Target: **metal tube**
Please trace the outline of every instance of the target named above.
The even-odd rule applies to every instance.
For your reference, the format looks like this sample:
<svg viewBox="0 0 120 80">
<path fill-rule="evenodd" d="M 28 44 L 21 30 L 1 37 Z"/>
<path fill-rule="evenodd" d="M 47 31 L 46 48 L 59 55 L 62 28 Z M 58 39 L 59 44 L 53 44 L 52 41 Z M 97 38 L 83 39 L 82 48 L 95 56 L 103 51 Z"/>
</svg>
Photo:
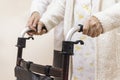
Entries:
<svg viewBox="0 0 120 80">
<path fill-rule="evenodd" d="M 63 65 L 63 80 L 68 80 L 70 78 L 71 79 L 70 75 L 71 77 L 72 75 L 72 73 L 69 74 L 70 71 L 69 70 L 70 67 L 68 66 L 71 66 L 70 60 L 71 62 L 72 58 L 70 55 L 63 55 L 63 60 L 64 58 L 63 62 L 64 60 Z M 82 32 L 83 30 L 83 25 L 79 24 L 78 26 L 72 28 L 68 33 L 65 39 L 65 41 L 71 41 L 71 39 L 74 33 L 77 32 Z"/>
<path fill-rule="evenodd" d="M 80 30 L 80 26 L 75 26 L 77 27 L 73 27 L 68 33 L 65 39 L 65 41 L 71 41 L 71 39 L 74 33 L 79 31 Z"/>
<path fill-rule="evenodd" d="M 26 27 L 21 33 L 20 37 L 22 37 L 23 38 L 27 32 L 31 30 L 30 28 Z"/>
</svg>

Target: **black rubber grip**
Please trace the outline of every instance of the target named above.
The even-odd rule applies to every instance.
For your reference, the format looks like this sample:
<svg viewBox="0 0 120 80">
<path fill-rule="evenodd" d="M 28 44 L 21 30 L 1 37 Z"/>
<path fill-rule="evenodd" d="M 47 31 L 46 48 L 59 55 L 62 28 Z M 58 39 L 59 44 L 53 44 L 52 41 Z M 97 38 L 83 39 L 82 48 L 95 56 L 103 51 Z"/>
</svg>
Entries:
<svg viewBox="0 0 120 80">
<path fill-rule="evenodd" d="M 80 25 L 80 29 L 79 32 L 82 32 L 83 30 L 83 25 L 82 24 L 78 24 L 79 27 Z"/>
<path fill-rule="evenodd" d="M 46 30 L 47 33 L 48 31 L 47 29 L 46 26 L 43 26 L 42 29 L 43 31 L 43 29 Z M 29 30 L 31 31 L 27 31 L 30 32 L 36 32 L 33 30 Z M 36 27 L 36 31 L 38 26 L 39 25 L 36 25 L 35 29 Z"/>
<path fill-rule="evenodd" d="M 44 27 L 43 25 L 42 30 L 45 29 L 47 33 L 49 31 L 47 29 L 45 25 Z"/>
</svg>

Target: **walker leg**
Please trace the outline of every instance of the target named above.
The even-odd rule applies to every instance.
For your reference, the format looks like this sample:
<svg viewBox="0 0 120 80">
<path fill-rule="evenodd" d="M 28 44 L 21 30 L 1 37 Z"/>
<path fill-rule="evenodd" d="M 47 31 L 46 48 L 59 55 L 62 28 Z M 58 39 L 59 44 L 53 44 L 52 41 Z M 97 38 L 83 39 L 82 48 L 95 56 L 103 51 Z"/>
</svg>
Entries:
<svg viewBox="0 0 120 80">
<path fill-rule="evenodd" d="M 59 52 L 61 51 L 56 51 L 55 49 L 54 53 L 53 64 L 54 67 L 62 68 L 62 59 L 63 61 L 62 54 Z M 62 80 L 62 78 L 58 77 L 57 77 L 53 80 Z"/>
</svg>

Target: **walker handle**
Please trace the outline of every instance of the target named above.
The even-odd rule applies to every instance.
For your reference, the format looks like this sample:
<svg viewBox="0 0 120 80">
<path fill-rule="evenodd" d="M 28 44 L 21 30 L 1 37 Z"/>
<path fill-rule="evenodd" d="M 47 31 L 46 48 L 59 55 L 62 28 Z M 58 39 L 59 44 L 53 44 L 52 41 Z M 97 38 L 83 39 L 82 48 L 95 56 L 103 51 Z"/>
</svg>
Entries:
<svg viewBox="0 0 120 80">
<path fill-rule="evenodd" d="M 71 39 L 74 33 L 77 32 L 82 32 L 83 30 L 83 26 L 84 25 L 80 24 L 77 26 L 72 28 L 68 33 L 66 37 L 65 41 L 71 41 Z"/>
<path fill-rule="evenodd" d="M 33 32 L 33 30 L 32 30 L 28 27 L 27 27 L 21 32 L 21 35 L 19 36 L 23 38 L 27 32 Z M 44 25 L 42 28 L 43 31 L 43 29 L 46 30 L 47 33 L 49 31 L 47 29 Z M 39 25 L 36 25 L 35 29 L 36 28 L 37 31 L 37 26 Z"/>
<path fill-rule="evenodd" d="M 26 29 L 25 27 L 21 33 L 20 37 L 24 38 L 25 34 L 29 31 L 30 31 L 32 30 L 28 27 L 26 27 Z"/>
</svg>

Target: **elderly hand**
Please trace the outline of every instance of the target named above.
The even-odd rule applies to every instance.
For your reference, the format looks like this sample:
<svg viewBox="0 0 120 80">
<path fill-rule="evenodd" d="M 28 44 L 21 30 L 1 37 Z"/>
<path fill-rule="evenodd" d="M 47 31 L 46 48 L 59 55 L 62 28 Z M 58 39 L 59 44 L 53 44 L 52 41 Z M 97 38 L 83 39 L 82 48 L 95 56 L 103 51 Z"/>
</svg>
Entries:
<svg viewBox="0 0 120 80">
<path fill-rule="evenodd" d="M 33 35 L 41 35 L 47 32 L 44 28 L 43 30 L 42 27 L 45 25 L 43 23 L 39 21 L 40 19 L 40 14 L 37 12 L 33 12 L 29 19 L 27 23 L 27 26 L 32 30 L 27 33 L 32 36 Z"/>
<path fill-rule="evenodd" d="M 90 17 L 85 23 L 83 29 L 83 34 L 93 37 L 97 37 L 98 36 L 103 32 L 103 28 L 101 24 L 98 19 L 94 16 Z"/>
</svg>

